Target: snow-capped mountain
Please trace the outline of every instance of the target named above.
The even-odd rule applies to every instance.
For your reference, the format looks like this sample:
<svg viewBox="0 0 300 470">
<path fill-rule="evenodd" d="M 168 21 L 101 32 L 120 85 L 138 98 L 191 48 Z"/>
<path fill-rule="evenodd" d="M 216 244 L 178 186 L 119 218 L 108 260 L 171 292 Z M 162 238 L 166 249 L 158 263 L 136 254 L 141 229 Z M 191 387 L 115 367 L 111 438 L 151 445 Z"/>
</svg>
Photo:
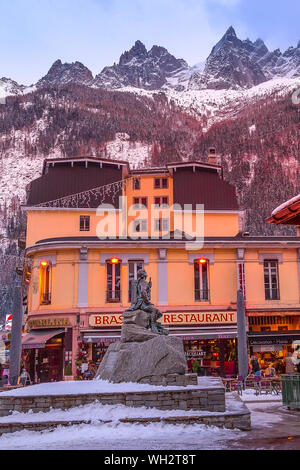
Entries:
<svg viewBox="0 0 300 470">
<path fill-rule="evenodd" d="M 70 83 L 82 85 L 92 85 L 94 77 L 91 71 L 80 62 L 77 61 L 73 63 L 64 63 L 59 59 L 54 62 L 47 74 L 37 82 L 36 86 L 39 88 L 50 85 L 64 85 Z"/>
<path fill-rule="evenodd" d="M 128 51 L 122 54 L 118 63 L 110 67 L 105 67 L 100 74 L 96 76 L 94 83 L 95 87 L 102 87 L 110 89 L 116 89 L 129 86 L 151 90 L 156 90 L 161 88 L 168 83 L 171 84 L 172 78 L 177 77 L 175 84 L 180 78 L 189 68 L 187 63 L 182 59 L 177 59 L 164 48 L 154 45 L 148 52 L 145 46 L 141 41 L 136 41 L 135 45 Z"/>
<path fill-rule="evenodd" d="M 13 95 L 18 95 L 23 93 L 23 91 L 27 88 L 23 85 L 20 85 L 16 82 L 8 78 L 2 77 L 0 80 L 0 100 L 2 100 L 8 96 Z"/>
<path fill-rule="evenodd" d="M 265 74 L 268 79 L 276 77 L 292 77 L 292 78 L 300 76 L 300 40 L 296 47 L 290 47 L 283 53 L 278 49 L 273 52 L 269 52 L 264 56 L 260 59 L 259 63 L 264 71 Z"/>
<path fill-rule="evenodd" d="M 270 79 L 281 77 L 285 77 L 294 78 L 300 76 L 300 41 L 296 47 L 291 47 L 283 53 L 278 49 L 272 52 L 269 51 L 263 40 L 257 39 L 254 43 L 250 39 L 240 40 L 237 36 L 233 27 L 231 26 L 219 42 L 213 48 L 206 62 L 204 72 L 198 71 L 193 74 L 190 79 L 188 88 L 192 90 L 207 89 L 229 89 L 250 88 Z"/>
<path fill-rule="evenodd" d="M 213 48 L 207 60 L 203 73 L 199 72 L 194 73 L 191 78 L 189 84 L 189 89 L 219 89 L 246 88 L 257 85 L 266 80 L 264 73 L 254 59 L 249 49 L 250 41 L 242 41 L 237 38 L 234 28 L 230 27 L 220 41 Z"/>
<path fill-rule="evenodd" d="M 0 79 L 0 98 L 8 95 L 23 94 L 38 88 L 70 84 L 81 85 L 111 90 L 122 89 L 129 87 L 144 90 L 175 90 L 179 91 L 212 89 L 221 90 L 235 90 L 250 88 L 274 78 L 294 78 L 300 76 L 300 40 L 296 47 L 290 47 L 283 53 L 278 49 L 270 52 L 261 38 L 253 42 L 249 39 L 243 40 L 238 38 L 232 25 L 226 32 L 219 42 L 215 45 L 206 61 L 190 67 L 184 59 L 178 59 L 165 48 L 155 45 L 148 51 L 142 41 L 137 41 L 129 51 L 125 51 L 121 56 L 118 63 L 104 68 L 95 78 L 90 70 L 82 62 L 64 63 L 59 59 L 52 65 L 47 74 L 31 87 L 26 87 L 6 78 Z"/>
</svg>

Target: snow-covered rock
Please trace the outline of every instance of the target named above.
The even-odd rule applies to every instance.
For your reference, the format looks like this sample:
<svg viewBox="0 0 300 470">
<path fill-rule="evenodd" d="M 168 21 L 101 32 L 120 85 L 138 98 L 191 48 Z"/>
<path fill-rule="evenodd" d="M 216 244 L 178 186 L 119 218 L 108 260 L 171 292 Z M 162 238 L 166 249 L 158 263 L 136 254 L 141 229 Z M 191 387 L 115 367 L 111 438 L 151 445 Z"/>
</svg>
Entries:
<svg viewBox="0 0 300 470">
<path fill-rule="evenodd" d="M 94 87 L 103 87 L 111 89 L 116 89 L 129 86 L 151 90 L 156 90 L 161 88 L 168 83 L 172 86 L 176 86 L 182 75 L 180 74 L 187 72 L 189 68 L 187 63 L 182 59 L 177 59 L 172 55 L 165 48 L 154 45 L 148 52 L 145 46 L 141 41 L 136 41 L 135 45 L 128 51 L 122 54 L 118 63 L 110 67 L 105 67 L 100 74 L 96 76 L 94 83 Z M 171 81 L 175 78 L 175 82 Z"/>
</svg>

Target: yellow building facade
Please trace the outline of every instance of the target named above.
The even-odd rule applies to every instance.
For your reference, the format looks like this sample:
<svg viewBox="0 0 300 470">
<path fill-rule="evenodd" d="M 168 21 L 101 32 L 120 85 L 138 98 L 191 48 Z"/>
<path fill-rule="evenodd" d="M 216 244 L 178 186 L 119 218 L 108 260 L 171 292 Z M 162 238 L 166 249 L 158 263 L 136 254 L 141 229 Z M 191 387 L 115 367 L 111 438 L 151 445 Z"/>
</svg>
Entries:
<svg viewBox="0 0 300 470">
<path fill-rule="evenodd" d="M 244 212 L 239 210 L 234 188 L 224 181 L 221 166 L 196 162 L 168 165 L 164 168 L 132 170 L 126 162 L 79 158 L 75 159 L 46 160 L 42 176 L 29 185 L 27 206 L 26 261 L 24 273 L 24 296 L 26 300 L 26 335 L 23 339 L 25 361 L 36 381 L 42 381 L 46 376 L 52 380 L 60 380 L 71 375 L 82 378 L 87 360 L 99 364 L 109 344 L 119 339 L 123 311 L 131 305 L 132 288 L 139 268 L 144 267 L 152 281 L 152 301 L 163 313 L 162 321 L 172 334 L 182 337 L 190 370 L 195 358 L 203 374 L 236 375 L 237 314 L 236 309 L 237 290 L 243 289 L 249 326 L 249 352 L 264 353 L 271 360 L 282 360 L 293 340 L 299 336 L 300 294 L 300 237 L 253 237 L 244 232 Z"/>
</svg>

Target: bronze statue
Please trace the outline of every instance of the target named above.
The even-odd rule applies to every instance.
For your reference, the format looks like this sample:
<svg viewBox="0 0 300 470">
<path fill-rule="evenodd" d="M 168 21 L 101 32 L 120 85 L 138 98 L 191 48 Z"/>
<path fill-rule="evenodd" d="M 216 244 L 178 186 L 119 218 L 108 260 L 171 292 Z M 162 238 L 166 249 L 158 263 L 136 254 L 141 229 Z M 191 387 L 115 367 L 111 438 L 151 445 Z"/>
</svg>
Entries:
<svg viewBox="0 0 300 470">
<path fill-rule="evenodd" d="M 136 284 L 136 291 L 133 297 L 133 301 L 132 305 L 125 313 L 134 311 L 141 310 L 150 314 L 149 319 L 149 323 L 148 328 L 154 333 L 162 335 L 167 335 L 170 333 L 157 320 L 162 317 L 162 313 L 151 302 L 151 293 L 152 281 L 147 282 L 147 274 L 144 269 L 140 269 L 137 274 L 138 280 Z"/>
</svg>

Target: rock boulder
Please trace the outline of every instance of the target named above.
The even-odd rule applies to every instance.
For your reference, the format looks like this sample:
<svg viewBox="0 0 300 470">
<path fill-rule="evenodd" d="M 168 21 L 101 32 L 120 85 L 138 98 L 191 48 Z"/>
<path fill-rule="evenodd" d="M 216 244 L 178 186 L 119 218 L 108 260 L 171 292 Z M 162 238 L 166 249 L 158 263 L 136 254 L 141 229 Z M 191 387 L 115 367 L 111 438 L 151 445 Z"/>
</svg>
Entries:
<svg viewBox="0 0 300 470">
<path fill-rule="evenodd" d="M 104 358 L 99 367 L 96 378 L 110 381 L 114 383 L 129 382 L 137 382 L 144 381 L 153 377 L 174 374 L 184 375 L 186 371 L 186 361 L 183 347 L 183 343 L 180 338 L 173 336 L 154 335 L 153 339 L 139 340 L 144 342 L 117 342 L 110 345 Z"/>
</svg>

